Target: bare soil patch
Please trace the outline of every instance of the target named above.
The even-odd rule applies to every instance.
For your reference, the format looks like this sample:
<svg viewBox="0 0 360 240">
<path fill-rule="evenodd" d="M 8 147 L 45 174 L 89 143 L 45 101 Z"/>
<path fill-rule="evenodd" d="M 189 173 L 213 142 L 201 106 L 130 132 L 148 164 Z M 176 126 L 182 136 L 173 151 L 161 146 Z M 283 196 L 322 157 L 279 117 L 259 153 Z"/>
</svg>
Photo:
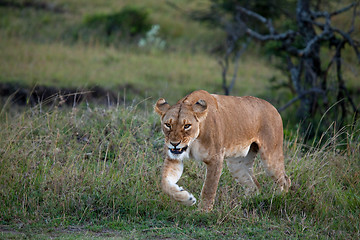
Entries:
<svg viewBox="0 0 360 240">
<path fill-rule="evenodd" d="M 122 103 L 124 100 L 124 96 L 134 94 L 141 95 L 141 91 L 130 84 L 123 85 L 111 90 L 106 89 L 99 86 L 95 86 L 87 88 L 61 88 L 38 85 L 31 88 L 18 85 L 19 84 L 7 83 L 0 83 L 0 97 L 5 98 L 10 98 L 12 103 L 20 105 L 29 105 L 33 106 L 39 104 L 52 104 L 67 105 L 71 106 L 86 101 L 91 102 L 95 102 L 99 104 L 113 105 Z"/>
</svg>

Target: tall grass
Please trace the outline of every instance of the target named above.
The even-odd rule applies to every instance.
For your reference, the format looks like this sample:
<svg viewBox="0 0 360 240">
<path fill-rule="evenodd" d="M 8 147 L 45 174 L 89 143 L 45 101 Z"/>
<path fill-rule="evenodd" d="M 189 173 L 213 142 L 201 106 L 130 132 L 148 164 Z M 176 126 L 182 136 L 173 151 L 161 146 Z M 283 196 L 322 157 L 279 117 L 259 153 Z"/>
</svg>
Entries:
<svg viewBox="0 0 360 240">
<path fill-rule="evenodd" d="M 2 221 L 44 221 L 48 222 L 58 219 L 65 221 L 75 219 L 80 222 L 94 218 L 115 220 L 129 214 L 134 216 L 138 213 L 152 212 L 159 200 L 153 194 L 159 190 L 153 185 L 154 191 L 142 192 L 144 184 L 157 183 L 153 178 L 157 178 L 160 165 L 158 154 L 158 150 L 154 149 L 157 143 L 155 133 L 151 129 L 151 121 L 145 121 L 145 116 L 138 116 L 128 109 L 114 109 L 105 111 L 101 109 L 83 110 L 75 108 L 65 113 L 56 109 L 49 112 L 41 113 L 35 109 L 17 117 L 15 121 L 7 114 L 1 116 L 3 120 L 1 148 L 1 200 L 2 204 L 1 215 Z M 147 204 L 140 204 L 146 200 Z"/>
<path fill-rule="evenodd" d="M 298 133 L 290 134 L 285 142 L 286 170 L 292 180 L 293 186 L 288 194 L 280 195 L 275 193 L 273 181 L 265 175 L 261 166 L 256 166 L 257 176 L 263 188 L 259 195 L 248 198 L 243 197 L 241 187 L 234 182 L 226 168 L 223 173 L 218 191 L 215 207 L 212 213 L 206 214 L 199 212 L 196 207 L 184 207 L 172 201 L 162 193 L 159 185 L 161 168 L 163 160 L 162 147 L 162 137 L 157 117 L 153 113 L 134 106 L 130 107 L 92 108 L 85 106 L 69 109 L 54 108 L 46 110 L 36 107 L 21 113 L 15 112 L 4 105 L 0 118 L 0 220 L 2 224 L 13 224 L 18 223 L 33 224 L 38 223 L 54 225 L 83 224 L 99 224 L 108 223 L 119 228 L 125 227 L 130 223 L 139 223 L 150 221 L 152 226 L 179 224 L 184 227 L 205 226 L 246 236 L 256 233 L 280 237 L 359 238 L 360 190 L 359 175 L 360 169 L 359 142 L 359 133 L 350 131 L 326 132 L 329 136 L 326 141 L 309 146 L 303 145 Z M 185 162 L 185 172 L 179 183 L 198 196 L 203 185 L 204 165 L 191 160 Z"/>
</svg>

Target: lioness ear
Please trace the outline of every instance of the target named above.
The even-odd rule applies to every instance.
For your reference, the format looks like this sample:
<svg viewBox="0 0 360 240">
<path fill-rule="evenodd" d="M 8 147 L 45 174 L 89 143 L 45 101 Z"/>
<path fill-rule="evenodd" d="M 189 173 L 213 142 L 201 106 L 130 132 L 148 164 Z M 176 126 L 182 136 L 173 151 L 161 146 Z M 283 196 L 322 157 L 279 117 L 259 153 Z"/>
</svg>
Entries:
<svg viewBox="0 0 360 240">
<path fill-rule="evenodd" d="M 207 108 L 207 104 L 205 100 L 199 99 L 193 106 L 193 110 L 195 114 L 196 119 L 200 122 L 201 121 L 205 119 L 207 115 L 208 110 Z"/>
<path fill-rule="evenodd" d="M 156 103 L 154 107 L 155 112 L 156 112 L 161 116 L 163 116 L 165 113 L 170 107 L 170 106 L 166 101 L 164 98 L 160 98 Z"/>
</svg>

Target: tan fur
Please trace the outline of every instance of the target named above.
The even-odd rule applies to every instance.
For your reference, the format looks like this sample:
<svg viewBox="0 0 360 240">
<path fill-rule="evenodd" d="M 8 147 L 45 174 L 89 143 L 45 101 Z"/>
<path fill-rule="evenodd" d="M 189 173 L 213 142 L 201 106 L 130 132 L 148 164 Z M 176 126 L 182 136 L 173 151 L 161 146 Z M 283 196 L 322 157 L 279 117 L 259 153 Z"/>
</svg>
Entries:
<svg viewBox="0 0 360 240">
<path fill-rule="evenodd" d="M 192 157 L 205 163 L 207 167 L 205 182 L 202 190 L 200 207 L 207 212 L 212 209 L 223 165 L 224 158 L 234 179 L 246 187 L 245 193 L 258 192 L 259 184 L 253 174 L 253 164 L 255 156 L 259 151 L 267 174 L 272 177 L 279 186 L 281 191 L 288 191 L 291 181 L 285 173 L 283 151 L 283 129 L 281 117 L 275 108 L 269 102 L 253 97 L 238 97 L 210 94 L 202 89 L 192 93 L 180 100 L 175 105 L 171 106 L 163 99 L 158 100 L 154 109 L 161 117 L 162 130 L 165 136 L 165 149 L 167 153 L 162 173 L 162 187 L 165 193 L 169 194 L 172 198 L 181 203 L 187 205 L 195 204 L 196 200 L 192 194 L 177 185 L 183 170 L 183 158 Z"/>
</svg>

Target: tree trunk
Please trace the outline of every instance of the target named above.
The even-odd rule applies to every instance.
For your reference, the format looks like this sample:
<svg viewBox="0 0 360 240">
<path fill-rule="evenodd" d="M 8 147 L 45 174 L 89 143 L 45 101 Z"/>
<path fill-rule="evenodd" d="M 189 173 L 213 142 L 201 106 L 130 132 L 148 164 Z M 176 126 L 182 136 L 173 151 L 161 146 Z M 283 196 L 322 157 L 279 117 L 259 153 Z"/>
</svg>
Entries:
<svg viewBox="0 0 360 240">
<path fill-rule="evenodd" d="M 301 102 L 298 114 L 301 119 L 304 119 L 308 117 L 312 117 L 316 112 L 318 106 L 317 102 L 318 98 L 318 94 L 302 94 L 311 89 L 317 88 L 321 88 L 319 78 L 321 75 L 321 63 L 319 55 L 320 51 L 320 47 L 318 43 L 314 43 L 310 52 L 310 53 L 300 57 L 303 59 L 303 68 L 298 67 L 299 71 L 303 70 L 304 77 L 296 78 L 300 81 L 304 82 L 300 84 L 302 87 L 301 92 L 297 93 L 302 96 L 300 100 Z M 299 32 L 303 39 L 305 47 L 307 46 L 311 40 L 315 38 L 317 35 L 313 27 L 313 24 L 308 20 L 311 20 L 310 5 L 310 0 L 298 0 L 296 15 L 297 19 L 297 23 L 299 28 Z M 303 75 L 300 71 L 298 74 Z"/>
</svg>

